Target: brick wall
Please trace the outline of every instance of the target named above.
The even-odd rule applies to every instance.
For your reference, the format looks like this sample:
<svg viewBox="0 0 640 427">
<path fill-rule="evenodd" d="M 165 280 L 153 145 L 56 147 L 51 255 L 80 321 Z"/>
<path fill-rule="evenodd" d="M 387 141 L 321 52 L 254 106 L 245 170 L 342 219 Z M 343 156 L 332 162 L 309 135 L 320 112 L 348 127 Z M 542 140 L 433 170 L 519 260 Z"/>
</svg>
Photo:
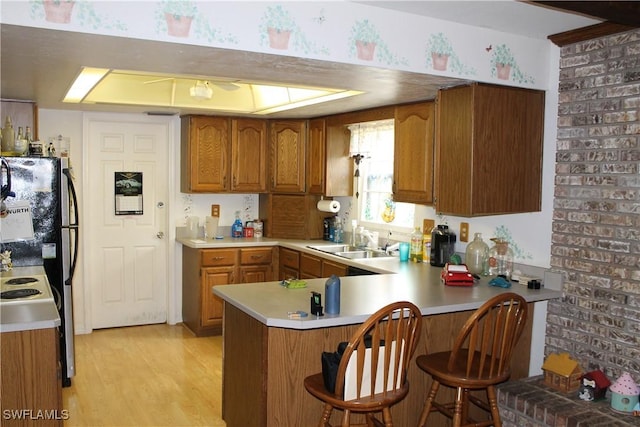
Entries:
<svg viewBox="0 0 640 427">
<path fill-rule="evenodd" d="M 601 369 L 613 380 L 623 371 L 629 371 L 636 382 L 640 381 L 640 29 L 562 47 L 560 62 L 559 105 L 551 267 L 564 275 L 563 299 L 549 303 L 545 354 L 568 351 L 586 370 Z"/>
</svg>

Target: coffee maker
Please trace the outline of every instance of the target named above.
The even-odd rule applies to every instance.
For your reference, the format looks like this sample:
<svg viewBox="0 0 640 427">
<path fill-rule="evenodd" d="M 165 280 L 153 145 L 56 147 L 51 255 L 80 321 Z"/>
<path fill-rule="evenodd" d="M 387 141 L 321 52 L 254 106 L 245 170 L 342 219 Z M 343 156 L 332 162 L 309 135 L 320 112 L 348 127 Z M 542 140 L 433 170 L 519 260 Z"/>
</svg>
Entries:
<svg viewBox="0 0 640 427">
<path fill-rule="evenodd" d="M 323 219 L 323 240 L 327 241 L 331 241 L 332 239 L 332 231 L 334 222 L 334 218 L 332 215 L 331 217 L 327 217 Z"/>
<path fill-rule="evenodd" d="M 432 237 L 430 259 L 430 265 L 435 266 L 442 267 L 449 262 L 451 257 L 455 252 L 456 235 L 451 231 L 447 225 L 438 225 L 432 232 Z"/>
</svg>

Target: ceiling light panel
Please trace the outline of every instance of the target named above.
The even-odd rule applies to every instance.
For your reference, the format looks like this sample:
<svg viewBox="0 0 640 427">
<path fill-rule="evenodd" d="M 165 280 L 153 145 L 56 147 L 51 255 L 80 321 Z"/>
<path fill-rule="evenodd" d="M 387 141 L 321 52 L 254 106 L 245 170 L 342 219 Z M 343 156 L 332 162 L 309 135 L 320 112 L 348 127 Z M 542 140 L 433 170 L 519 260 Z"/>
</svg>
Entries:
<svg viewBox="0 0 640 427">
<path fill-rule="evenodd" d="M 76 95 L 75 102 L 97 103 L 119 105 L 185 108 L 234 113 L 257 114 L 261 115 L 359 94 L 360 92 L 321 88 L 301 87 L 292 87 L 270 84 L 243 82 L 231 79 L 197 76 L 171 75 L 152 73 L 144 73 L 122 70 L 112 70 L 107 74 L 102 76 L 86 95 L 80 98 Z"/>
</svg>

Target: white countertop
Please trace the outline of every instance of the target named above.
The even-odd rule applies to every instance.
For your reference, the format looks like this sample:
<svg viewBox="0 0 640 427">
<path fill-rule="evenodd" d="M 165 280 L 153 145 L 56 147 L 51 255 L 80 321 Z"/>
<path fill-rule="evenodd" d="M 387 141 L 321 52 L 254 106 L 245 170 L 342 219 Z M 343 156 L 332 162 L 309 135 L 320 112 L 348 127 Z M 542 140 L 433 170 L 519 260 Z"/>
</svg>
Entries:
<svg viewBox="0 0 640 427">
<path fill-rule="evenodd" d="M 420 308 L 423 315 L 438 314 L 476 309 L 493 296 L 499 293 L 510 291 L 520 294 L 529 302 L 542 301 L 561 297 L 561 292 L 548 289 L 531 290 L 514 282 L 508 289 L 488 285 L 490 277 L 484 277 L 472 287 L 462 287 L 444 286 L 440 279 L 441 268 L 422 263 L 400 262 L 398 257 L 352 260 L 321 252 L 307 247 L 308 245 L 333 244 L 325 241 L 299 241 L 284 239 L 226 239 L 207 241 L 178 240 L 187 246 L 198 248 L 217 248 L 234 246 L 281 246 L 316 255 L 323 258 L 381 273 L 376 275 L 341 277 L 341 310 L 339 315 L 326 315 L 317 317 L 310 314 L 310 292 L 314 291 L 322 294 L 322 304 L 325 305 L 324 285 L 327 279 L 307 279 L 307 287 L 302 289 L 286 289 L 278 281 L 250 284 L 217 285 L 212 291 L 228 303 L 233 305 L 267 326 L 295 329 L 310 329 L 361 323 L 379 308 L 393 301 L 409 300 Z M 288 319 L 288 313 L 299 310 L 309 313 L 308 317 L 299 319 Z"/>
<path fill-rule="evenodd" d="M 13 332 L 40 329 L 44 329 L 57 327 L 61 325 L 61 320 L 54 301 L 44 300 L 46 301 L 26 301 L 23 303 L 14 302 L 0 305 L 0 332 Z M 34 266 L 30 267 L 16 267 L 9 271 L 2 271 L 2 278 L 28 276 L 38 276 L 43 275 L 46 281 L 46 276 L 43 267 L 39 266 Z"/>
</svg>

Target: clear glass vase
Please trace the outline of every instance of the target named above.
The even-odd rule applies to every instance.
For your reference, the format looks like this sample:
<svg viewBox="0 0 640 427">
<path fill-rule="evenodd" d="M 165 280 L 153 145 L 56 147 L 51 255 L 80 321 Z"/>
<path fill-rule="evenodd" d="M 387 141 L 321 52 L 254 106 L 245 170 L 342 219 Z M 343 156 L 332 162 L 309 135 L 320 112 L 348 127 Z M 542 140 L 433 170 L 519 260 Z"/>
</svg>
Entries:
<svg viewBox="0 0 640 427">
<path fill-rule="evenodd" d="M 490 239 L 494 242 L 494 246 L 489 251 L 489 258 L 488 262 L 489 268 L 489 275 L 498 276 L 503 276 L 510 281 L 513 270 L 513 266 L 514 254 L 507 241 L 499 238 Z"/>
</svg>

